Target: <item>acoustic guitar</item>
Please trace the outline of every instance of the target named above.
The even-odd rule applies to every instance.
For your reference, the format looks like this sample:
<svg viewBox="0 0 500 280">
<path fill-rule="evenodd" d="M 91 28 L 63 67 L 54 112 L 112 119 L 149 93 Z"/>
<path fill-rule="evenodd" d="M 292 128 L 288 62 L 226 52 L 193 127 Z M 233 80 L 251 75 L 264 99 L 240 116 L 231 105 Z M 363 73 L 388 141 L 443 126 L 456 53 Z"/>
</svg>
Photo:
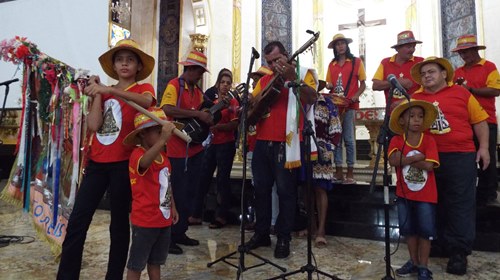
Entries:
<svg viewBox="0 0 500 280">
<path fill-rule="evenodd" d="M 185 127 L 181 130 L 191 138 L 191 142 L 197 144 L 201 144 L 208 136 L 210 132 L 210 125 L 205 123 L 201 121 L 197 118 L 179 118 L 175 121 L 182 123 Z M 215 125 L 220 121 L 221 115 L 220 111 L 225 108 L 229 106 L 230 100 L 235 97 L 233 92 L 229 91 L 226 97 L 219 101 L 218 103 L 214 104 L 210 101 L 204 101 L 200 106 L 199 110 L 207 112 L 211 114 Z"/>
</svg>

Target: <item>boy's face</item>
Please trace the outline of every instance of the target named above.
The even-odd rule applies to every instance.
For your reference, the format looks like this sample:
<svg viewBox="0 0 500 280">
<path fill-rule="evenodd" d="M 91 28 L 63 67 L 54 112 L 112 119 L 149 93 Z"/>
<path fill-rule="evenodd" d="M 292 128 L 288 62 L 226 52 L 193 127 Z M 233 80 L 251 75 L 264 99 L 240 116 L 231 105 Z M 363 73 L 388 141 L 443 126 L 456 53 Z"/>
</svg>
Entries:
<svg viewBox="0 0 500 280">
<path fill-rule="evenodd" d="M 120 78 L 126 79 L 135 78 L 137 72 L 142 70 L 142 64 L 135 53 L 129 50 L 120 50 L 114 55 L 113 68 L 114 70 Z"/>
<path fill-rule="evenodd" d="M 399 123 L 402 127 L 411 132 L 421 132 L 423 129 L 424 111 L 422 107 L 417 106 L 413 106 L 405 111 L 400 117 L 399 119 Z"/>
<path fill-rule="evenodd" d="M 141 131 L 143 147 L 145 143 L 148 147 L 154 146 L 153 145 L 160 140 L 161 133 L 162 129 L 162 126 L 158 125 L 155 126 L 146 128 Z"/>
</svg>

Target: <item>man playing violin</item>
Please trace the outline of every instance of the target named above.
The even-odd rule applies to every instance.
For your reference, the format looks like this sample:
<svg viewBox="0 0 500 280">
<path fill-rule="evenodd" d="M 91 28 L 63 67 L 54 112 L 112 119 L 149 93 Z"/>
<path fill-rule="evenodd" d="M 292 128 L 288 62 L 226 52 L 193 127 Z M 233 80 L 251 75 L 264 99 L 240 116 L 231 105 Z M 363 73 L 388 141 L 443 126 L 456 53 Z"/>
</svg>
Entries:
<svg viewBox="0 0 500 280">
<path fill-rule="evenodd" d="M 317 98 L 316 88 L 317 84 L 317 79 L 313 70 L 303 71 L 305 73 L 296 73 L 295 68 L 288 59 L 288 54 L 281 42 L 273 41 L 264 47 L 264 57 L 269 67 L 273 70 L 273 74 L 263 76 L 257 84 L 252 94 L 255 97 L 261 95 L 276 94 L 275 100 L 269 105 L 268 112 L 257 121 L 257 139 L 253 154 L 252 169 L 255 191 L 255 206 L 256 214 L 255 235 L 245 244 L 247 249 L 251 250 L 258 247 L 271 245 L 270 234 L 271 214 L 271 191 L 274 183 L 276 182 L 279 201 L 279 212 L 275 226 L 277 241 L 274 253 L 274 258 L 287 258 L 290 252 L 291 233 L 293 228 L 297 196 L 297 169 L 300 165 L 300 141 L 302 141 L 303 115 L 297 104 L 297 98 L 290 88 L 285 87 L 285 82 L 296 81 L 300 77 L 297 90 L 301 104 L 314 104 Z M 286 128 L 295 125 L 294 134 Z M 294 114 L 299 114 L 299 118 L 289 117 Z M 259 97 L 251 100 L 262 100 Z M 292 119 L 296 120 L 294 125 Z"/>
</svg>

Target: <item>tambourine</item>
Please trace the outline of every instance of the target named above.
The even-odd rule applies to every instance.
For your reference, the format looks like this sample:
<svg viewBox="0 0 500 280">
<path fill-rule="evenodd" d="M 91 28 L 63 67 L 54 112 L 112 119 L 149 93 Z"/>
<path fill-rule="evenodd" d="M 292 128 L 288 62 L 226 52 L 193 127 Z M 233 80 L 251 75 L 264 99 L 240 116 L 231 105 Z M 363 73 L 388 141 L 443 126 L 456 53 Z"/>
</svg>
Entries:
<svg viewBox="0 0 500 280">
<path fill-rule="evenodd" d="M 341 114 L 345 112 L 345 111 L 349 106 L 352 102 L 351 100 L 341 95 L 338 95 L 334 93 L 332 93 L 328 95 L 328 96 L 337 107 L 338 109 L 339 114 Z"/>
</svg>

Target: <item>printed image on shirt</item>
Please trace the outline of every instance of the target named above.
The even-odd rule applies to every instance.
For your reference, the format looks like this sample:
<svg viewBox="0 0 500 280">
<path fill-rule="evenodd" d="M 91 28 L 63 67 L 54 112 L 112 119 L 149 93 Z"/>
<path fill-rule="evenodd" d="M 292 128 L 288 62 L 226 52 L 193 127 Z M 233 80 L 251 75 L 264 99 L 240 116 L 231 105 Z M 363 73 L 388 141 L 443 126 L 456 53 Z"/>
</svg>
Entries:
<svg viewBox="0 0 500 280">
<path fill-rule="evenodd" d="M 427 181 L 428 175 L 427 171 L 413 167 L 409 165 L 403 167 L 402 172 L 404 180 L 408 187 L 411 191 L 420 191 L 425 185 Z M 417 150 L 412 150 L 405 156 L 407 157 L 414 156 L 412 155 L 422 154 Z"/>
<path fill-rule="evenodd" d="M 160 210 L 165 218 L 165 219 L 169 219 L 171 214 L 171 199 L 172 197 L 170 184 L 169 179 L 169 172 L 168 167 L 164 167 L 159 173 L 160 190 L 159 192 Z"/>
<path fill-rule="evenodd" d="M 433 134 L 445 134 L 450 132 L 451 130 L 449 123 L 446 118 L 439 106 L 439 102 L 436 101 L 432 103 L 436 108 L 438 111 L 438 115 L 435 121 L 431 127 L 430 128 L 430 132 Z"/>
<path fill-rule="evenodd" d="M 97 132 L 97 138 L 100 143 L 104 145 L 109 145 L 113 143 L 118 138 L 122 125 L 122 116 L 121 107 L 119 103 L 116 99 L 109 99 L 104 102 L 104 106 L 103 123 L 101 127 Z"/>
<path fill-rule="evenodd" d="M 333 91 L 335 93 L 338 95 L 340 95 L 344 96 L 344 89 L 342 79 L 342 73 L 339 73 L 337 81 Z"/>
</svg>

